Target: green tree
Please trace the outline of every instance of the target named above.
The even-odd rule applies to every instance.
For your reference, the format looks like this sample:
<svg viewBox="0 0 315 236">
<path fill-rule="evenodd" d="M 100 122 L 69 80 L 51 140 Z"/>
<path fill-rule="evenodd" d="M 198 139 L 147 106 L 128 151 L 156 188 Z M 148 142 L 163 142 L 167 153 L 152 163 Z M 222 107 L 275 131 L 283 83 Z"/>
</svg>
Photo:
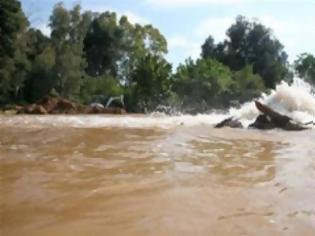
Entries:
<svg viewBox="0 0 315 236">
<path fill-rule="evenodd" d="M 6 56 L 10 56 L 12 57 L 15 50 L 15 42 L 21 31 L 25 29 L 28 23 L 24 14 L 21 8 L 21 3 L 16 0 L 0 0 L 0 33 L 1 31 L 0 38 L 0 53 L 1 57 Z"/>
<path fill-rule="evenodd" d="M 133 70 L 138 59 L 143 57 L 148 53 L 161 56 L 167 52 L 167 44 L 166 40 L 157 29 L 150 25 L 142 26 L 138 24 L 133 25 L 129 22 L 127 16 L 122 16 L 118 21 L 116 13 L 112 12 L 105 12 L 99 15 L 94 13 L 94 18 L 88 30 L 84 43 L 84 48 L 86 53 L 88 65 L 87 69 L 87 73 L 92 76 L 98 76 L 106 73 L 127 83 L 131 73 Z"/>
<path fill-rule="evenodd" d="M 28 25 L 27 20 L 21 8 L 21 5 L 19 1 L 13 0 L 8 1 L 6 0 L 0 0 L 0 70 L 0 103 L 9 102 L 12 100 L 16 100 L 20 92 L 25 75 L 25 71 L 27 66 L 25 59 L 25 46 L 22 37 Z"/>
<path fill-rule="evenodd" d="M 69 10 L 65 9 L 61 2 L 54 6 L 53 14 L 50 16 L 51 38 L 52 45 L 55 51 L 55 64 L 53 69 L 54 73 L 55 81 L 54 87 L 60 95 L 69 98 L 77 98 L 80 92 L 81 85 L 85 75 L 84 70 L 86 66 L 83 49 L 83 41 L 85 36 L 82 32 L 82 16 L 80 13 L 80 6 L 76 5 L 73 9 Z"/>
<path fill-rule="evenodd" d="M 84 84 L 82 85 L 81 94 L 81 100 L 84 102 L 89 103 L 96 102 L 106 104 L 106 103 L 110 97 L 117 96 L 124 94 L 124 89 L 117 79 L 114 78 L 109 75 L 105 74 L 97 77 L 90 77 L 84 81 Z"/>
<path fill-rule="evenodd" d="M 304 53 L 300 55 L 296 61 L 295 59 L 294 66 L 295 70 L 298 76 L 314 84 L 315 82 L 315 58 L 312 54 Z"/>
<path fill-rule="evenodd" d="M 10 81 L 10 95 L 13 101 L 16 102 L 23 99 L 23 90 L 27 76 L 28 73 L 30 69 L 30 63 L 27 57 L 27 51 L 26 34 L 22 34 L 20 38 L 17 39 L 14 55 L 13 59 L 14 67 L 14 68 L 10 75 L 11 76 Z"/>
<path fill-rule="evenodd" d="M 226 33 L 228 39 L 218 44 L 210 52 L 207 47 L 202 47 L 202 54 L 203 58 L 215 58 L 235 71 L 239 71 L 250 63 L 253 67 L 253 72 L 258 74 L 263 78 L 265 86 L 269 88 L 274 88 L 276 83 L 284 79 L 288 75 L 287 62 L 287 54 L 283 51 L 283 46 L 272 34 L 271 30 L 260 23 L 256 21 L 250 21 L 242 16 L 238 16 L 235 23 L 229 27 Z M 210 44 L 206 41 L 204 45 Z"/>
<path fill-rule="evenodd" d="M 213 59 L 209 58 L 210 59 L 199 59 L 195 62 L 190 59 L 186 60 L 185 64 L 178 67 L 174 78 L 173 89 L 182 99 L 184 109 L 194 108 L 197 111 L 204 111 L 212 107 L 218 107 L 226 105 L 233 92 L 234 83 L 231 71 L 227 67 Z"/>
<path fill-rule="evenodd" d="M 114 76 L 117 74 L 117 68 L 116 61 L 118 60 L 120 51 L 121 43 L 120 39 L 123 33 L 117 25 L 117 20 L 116 13 L 109 12 L 105 12 L 96 17 L 93 20 L 88 29 L 87 34 L 84 40 L 84 49 L 86 54 L 87 60 L 87 73 L 92 76 L 98 76 L 104 74 L 104 73 L 111 74 Z"/>
<path fill-rule="evenodd" d="M 138 24 L 133 25 L 129 23 L 127 17 L 123 16 L 120 20 L 120 28 L 122 28 L 124 33 L 123 42 L 123 53 L 118 62 L 120 72 L 119 76 L 122 81 L 127 84 L 130 83 L 130 76 L 132 72 L 138 63 L 144 56 L 148 54 L 157 56 L 162 57 L 167 53 L 167 42 L 164 36 L 155 28 L 151 25 L 142 26 Z"/>
<path fill-rule="evenodd" d="M 50 78 L 46 77 L 44 73 L 39 73 L 39 64 L 42 71 L 47 60 L 48 62 L 52 58 L 44 52 L 49 47 L 51 51 L 50 39 L 44 35 L 40 32 L 42 31 L 31 28 L 23 35 L 23 41 L 25 44 L 25 49 L 27 65 L 27 71 L 26 71 L 23 83 L 23 87 L 21 92 L 21 96 L 23 100 L 29 102 L 33 102 L 41 97 L 47 93 L 47 89 L 43 89 L 39 92 L 39 88 L 45 88 L 49 85 L 51 85 Z M 52 72 L 52 68 L 51 63 L 55 63 L 52 61 L 49 66 L 48 64 L 46 70 Z"/>
<path fill-rule="evenodd" d="M 201 54 L 202 58 L 211 58 L 215 57 L 216 46 L 214 42 L 214 40 L 212 36 L 208 36 L 208 37 L 205 41 L 201 48 L 202 50 Z"/>
<path fill-rule="evenodd" d="M 163 104 L 168 98 L 171 87 L 171 76 L 172 68 L 170 64 L 164 59 L 161 56 L 148 54 L 140 59 L 137 64 L 136 68 L 131 75 L 132 81 L 133 102 L 136 107 L 141 110 L 153 110 L 159 105 Z"/>
<path fill-rule="evenodd" d="M 55 83 L 55 76 L 54 72 L 55 60 L 56 57 L 54 49 L 50 46 L 47 46 L 36 56 L 32 62 L 32 68 L 29 73 L 27 80 L 25 84 L 25 93 L 24 91 L 25 100 L 30 102 L 34 102 L 43 97 L 51 92 L 54 87 Z"/>
<path fill-rule="evenodd" d="M 243 102 L 252 99 L 252 98 L 260 96 L 261 92 L 265 90 L 264 82 L 260 75 L 256 74 L 253 73 L 253 69 L 252 65 L 246 65 L 244 68 L 239 71 L 235 72 L 233 75 L 233 79 L 235 83 L 235 86 L 233 90 L 235 98 Z"/>
</svg>

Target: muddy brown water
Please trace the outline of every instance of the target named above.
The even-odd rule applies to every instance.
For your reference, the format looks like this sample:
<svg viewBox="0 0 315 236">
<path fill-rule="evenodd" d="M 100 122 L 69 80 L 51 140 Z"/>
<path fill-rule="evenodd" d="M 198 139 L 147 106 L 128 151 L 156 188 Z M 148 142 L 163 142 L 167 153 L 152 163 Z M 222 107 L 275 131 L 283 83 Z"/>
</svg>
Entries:
<svg viewBox="0 0 315 236">
<path fill-rule="evenodd" d="M 264 131 L 233 129 L 213 129 L 211 125 L 203 124 L 190 126 L 176 125 L 166 128 L 157 127 L 107 126 L 92 127 L 43 124 L 36 126 L 33 118 L 25 117 L 19 126 L 20 118 L 1 116 L 0 124 L 0 235 L 7 236 L 29 235 L 34 236 L 137 235 L 207 235 L 220 236 L 251 235 L 265 236 L 270 235 L 315 235 L 315 134 L 313 130 L 300 132 Z"/>
</svg>

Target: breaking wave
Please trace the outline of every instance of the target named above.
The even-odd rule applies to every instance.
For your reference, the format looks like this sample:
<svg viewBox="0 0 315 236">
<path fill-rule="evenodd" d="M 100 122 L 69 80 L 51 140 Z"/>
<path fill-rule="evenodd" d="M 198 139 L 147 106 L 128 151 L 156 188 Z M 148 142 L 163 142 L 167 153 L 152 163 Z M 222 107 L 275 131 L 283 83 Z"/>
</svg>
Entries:
<svg viewBox="0 0 315 236">
<path fill-rule="evenodd" d="M 134 128 L 152 128 L 156 127 L 163 128 L 170 128 L 180 126 L 212 125 L 222 120 L 227 117 L 232 116 L 239 118 L 244 125 L 247 125 L 254 120 L 258 113 L 253 101 L 241 105 L 241 108 L 230 108 L 226 113 L 218 113 L 214 112 L 209 114 L 189 115 L 166 115 L 162 113 L 153 113 L 150 115 L 124 115 L 120 116 L 104 115 L 61 115 L 39 116 L 0 116 L 0 126 L 27 127 L 65 127 L 86 128 L 109 127 Z M 268 94 L 263 94 L 258 100 L 283 114 L 285 114 L 300 122 L 306 122 L 313 121 L 315 117 L 315 98 L 311 85 L 300 79 L 295 78 L 292 84 L 281 82 L 277 87 Z"/>
<path fill-rule="evenodd" d="M 312 86 L 303 80 L 295 77 L 291 85 L 283 81 L 275 87 L 277 88 L 269 93 L 271 94 L 263 94 L 258 100 L 263 103 L 267 105 L 273 109 L 294 119 L 295 120 L 303 123 L 311 121 L 314 121 L 315 115 L 315 98 Z M 229 114 L 238 118 L 243 122 L 248 123 L 254 120 L 259 113 L 255 106 L 254 102 L 252 101 L 242 105 L 240 109 L 231 108 L 229 111 Z"/>
</svg>

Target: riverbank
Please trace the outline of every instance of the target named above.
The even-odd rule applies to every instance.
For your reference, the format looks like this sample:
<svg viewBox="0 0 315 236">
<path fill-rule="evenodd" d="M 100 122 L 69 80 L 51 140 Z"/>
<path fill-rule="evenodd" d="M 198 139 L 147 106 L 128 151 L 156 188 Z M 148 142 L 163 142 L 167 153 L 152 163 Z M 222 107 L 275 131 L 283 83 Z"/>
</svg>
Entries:
<svg viewBox="0 0 315 236">
<path fill-rule="evenodd" d="M 85 105 L 73 102 L 73 101 L 61 97 L 53 96 L 45 96 L 45 97 L 32 104 L 22 105 L 24 106 L 16 105 L 11 105 L 3 108 L 2 113 L 11 115 L 14 114 L 31 114 L 38 115 L 59 114 L 126 114 L 126 109 L 119 107 L 104 107 L 103 104 L 97 103 L 93 103 L 89 105 Z"/>
</svg>

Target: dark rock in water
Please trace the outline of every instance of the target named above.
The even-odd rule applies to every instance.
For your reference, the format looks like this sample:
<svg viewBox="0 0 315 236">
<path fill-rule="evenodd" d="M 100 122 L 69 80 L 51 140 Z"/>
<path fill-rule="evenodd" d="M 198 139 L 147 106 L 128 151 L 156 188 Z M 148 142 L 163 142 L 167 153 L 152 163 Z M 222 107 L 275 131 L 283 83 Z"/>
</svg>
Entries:
<svg viewBox="0 0 315 236">
<path fill-rule="evenodd" d="M 290 119 L 288 122 L 284 123 L 276 123 L 269 117 L 263 114 L 261 115 L 260 115 L 256 118 L 255 122 L 249 125 L 249 128 L 263 129 L 264 130 L 270 129 L 279 128 L 290 131 L 296 131 L 308 129 L 309 128 L 304 126 L 304 125 L 294 121 Z"/>
<path fill-rule="evenodd" d="M 275 111 L 269 107 L 263 104 L 258 101 L 255 101 L 256 108 L 262 113 L 256 118 L 255 122 L 249 125 L 249 128 L 253 128 L 265 130 L 269 129 L 278 128 L 279 128 L 290 131 L 296 131 L 308 129 L 305 125 L 300 123 L 293 120 L 289 117 L 285 115 L 283 115 Z M 229 117 L 216 125 L 215 128 L 229 127 L 234 128 L 241 128 L 243 127 L 240 121 L 236 119 L 233 117 Z"/>
<path fill-rule="evenodd" d="M 89 107 L 93 107 L 102 108 L 103 110 L 104 106 L 102 103 L 100 103 L 94 102 L 90 104 Z"/>
<path fill-rule="evenodd" d="M 58 103 L 59 99 L 58 97 L 45 96 L 45 97 L 41 99 L 36 102 L 37 105 L 41 105 L 42 106 L 46 109 L 47 113 L 53 113 L 53 111 L 56 107 Z"/>
<path fill-rule="evenodd" d="M 225 127 L 236 128 L 243 128 L 243 126 L 239 120 L 235 119 L 233 118 L 235 117 L 230 117 L 226 119 L 216 125 L 215 124 L 215 128 L 221 128 Z"/>
<path fill-rule="evenodd" d="M 292 120 L 291 118 L 285 115 L 283 115 L 275 111 L 269 107 L 259 102 L 260 101 L 255 101 L 256 108 L 265 115 L 269 118 L 270 122 L 276 126 L 277 127 L 281 128 L 285 127 L 287 123 L 291 120 Z"/>
<path fill-rule="evenodd" d="M 66 99 L 60 98 L 55 108 L 53 109 L 57 112 L 55 113 L 69 113 L 73 114 L 77 113 L 77 107 L 75 103 L 70 101 Z"/>
<path fill-rule="evenodd" d="M 102 113 L 107 114 L 126 114 L 126 110 L 124 108 L 114 107 L 108 107 L 110 108 L 105 108 L 104 112 Z"/>
<path fill-rule="evenodd" d="M 84 113 L 89 114 L 126 114 L 126 112 L 124 108 L 114 107 L 107 107 L 93 106 L 88 106 L 84 111 Z"/>
<path fill-rule="evenodd" d="M 103 107 L 97 106 L 93 106 L 89 105 L 91 106 L 86 107 L 84 111 L 84 113 L 91 114 L 98 114 L 102 113 L 103 109 L 105 108 Z"/>
<path fill-rule="evenodd" d="M 55 97 L 47 96 L 39 100 L 34 104 L 28 105 L 19 109 L 17 114 L 53 114 L 66 113 L 70 113 L 72 114 L 77 113 L 78 108 L 76 104 L 66 99 L 59 97 Z"/>
<path fill-rule="evenodd" d="M 41 115 L 47 114 L 47 112 L 45 108 L 43 106 L 39 105 L 40 106 L 36 106 L 35 110 L 33 111 L 34 113 L 32 114 L 43 114 Z"/>
<path fill-rule="evenodd" d="M 265 129 L 280 128 L 285 130 L 294 131 L 303 130 L 308 129 L 308 128 L 304 126 L 304 125 L 292 120 L 291 118 L 285 115 L 283 115 L 275 111 L 269 107 L 263 104 L 258 101 L 255 101 L 256 108 L 261 112 L 264 114 L 258 116 L 253 124 L 252 123 L 249 127 L 260 129 Z"/>
<path fill-rule="evenodd" d="M 249 128 L 266 129 L 272 129 L 276 127 L 271 121 L 269 117 L 265 115 L 260 115 L 256 118 L 255 122 L 249 125 Z"/>
<path fill-rule="evenodd" d="M 283 129 L 290 131 L 299 131 L 308 129 L 310 128 L 305 126 L 305 125 L 292 120 L 290 120 Z"/>
<path fill-rule="evenodd" d="M 33 104 L 26 106 L 19 109 L 17 113 L 18 114 L 41 114 L 39 115 L 47 114 L 47 113 L 46 109 L 42 106 L 40 105 Z"/>
<path fill-rule="evenodd" d="M 91 114 L 125 114 L 126 112 L 124 108 L 117 107 L 113 107 L 105 108 L 103 106 L 92 104 L 90 106 L 86 107 L 82 105 L 78 104 L 66 99 L 59 97 L 46 96 L 38 101 L 34 104 L 29 105 L 19 108 L 17 114 L 76 114 L 80 113 Z"/>
</svg>

